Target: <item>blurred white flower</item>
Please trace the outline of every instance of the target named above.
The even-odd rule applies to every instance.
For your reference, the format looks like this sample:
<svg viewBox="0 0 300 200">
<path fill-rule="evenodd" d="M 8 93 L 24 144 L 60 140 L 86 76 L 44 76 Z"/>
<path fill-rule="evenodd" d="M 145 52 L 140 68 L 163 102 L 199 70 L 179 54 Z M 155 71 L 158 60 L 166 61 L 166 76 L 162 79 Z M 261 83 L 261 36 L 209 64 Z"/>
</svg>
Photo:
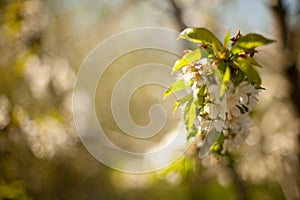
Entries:
<svg viewBox="0 0 300 200">
<path fill-rule="evenodd" d="M 21 131 L 25 134 L 28 143 L 34 155 L 39 158 L 46 157 L 52 157 L 55 153 L 60 151 L 64 151 L 68 149 L 74 145 L 76 141 L 73 128 L 59 119 L 54 116 L 50 116 L 48 115 L 34 119 L 30 119 L 29 115 L 22 107 L 18 105 L 14 107 L 13 114 L 15 119 L 16 119 L 20 126 Z"/>
<path fill-rule="evenodd" d="M 25 64 L 24 76 L 27 83 L 29 87 L 31 93 L 33 97 L 37 98 L 37 99 L 45 97 L 48 93 L 48 85 L 50 80 L 51 68 L 48 64 L 43 64 L 40 58 L 36 55 L 31 55 L 27 60 Z"/>
<path fill-rule="evenodd" d="M 73 85 L 75 77 L 75 75 L 74 71 L 70 68 L 69 63 L 65 60 L 61 59 L 57 59 L 54 64 L 51 70 L 51 75 L 52 83 L 56 93 L 59 94 L 61 94 L 67 90 L 71 89 Z"/>
<path fill-rule="evenodd" d="M 11 109 L 11 104 L 9 100 L 3 95 L 1 95 L 0 98 L 0 130 L 6 127 L 10 122 L 10 115 L 9 113 Z"/>
</svg>

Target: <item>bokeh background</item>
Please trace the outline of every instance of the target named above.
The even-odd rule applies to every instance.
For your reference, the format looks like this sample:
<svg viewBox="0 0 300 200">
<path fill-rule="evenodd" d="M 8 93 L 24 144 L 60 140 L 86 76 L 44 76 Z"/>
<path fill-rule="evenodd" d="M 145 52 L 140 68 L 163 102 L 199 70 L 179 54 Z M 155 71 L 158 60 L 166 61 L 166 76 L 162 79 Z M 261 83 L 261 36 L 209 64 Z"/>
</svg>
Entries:
<svg viewBox="0 0 300 200">
<path fill-rule="evenodd" d="M 0 0 L 0 199 L 79 199 L 128 199 L 163 200 L 214 199 L 243 199 L 240 193 L 238 184 L 243 183 L 249 199 L 284 199 L 295 200 L 300 199 L 299 133 L 300 101 L 299 47 L 300 43 L 300 2 L 296 0 L 167 0 L 91 0 L 87 1 L 71 0 Z M 233 35 L 239 28 L 242 33 L 256 32 L 277 40 L 277 43 L 260 49 L 256 59 L 265 67 L 259 70 L 266 90 L 260 93 L 260 104 L 255 112 L 250 136 L 235 152 L 237 162 L 234 167 L 234 173 L 228 168 L 207 159 L 200 160 L 195 157 L 188 157 L 180 160 L 169 168 L 158 172 L 146 174 L 126 174 L 111 169 L 103 165 L 91 156 L 80 141 L 75 129 L 72 117 L 72 89 L 76 73 L 87 54 L 100 42 L 112 35 L 133 28 L 138 28 L 147 26 L 162 27 L 180 31 L 185 27 L 203 26 L 209 28 L 221 38 L 230 28 Z M 136 106 L 132 103 L 133 117 L 140 124 L 147 122 L 145 107 L 139 100 L 138 96 L 148 94 L 150 105 L 155 100 L 161 101 L 156 97 L 150 98 L 156 88 L 162 95 L 163 89 L 153 87 L 136 94 Z M 97 94 L 97 99 L 106 98 L 107 94 L 104 90 Z M 107 107 L 101 107 L 101 102 L 98 107 L 101 112 L 110 112 Z M 120 71 L 116 70 L 107 76 L 113 78 Z M 176 58 L 172 57 L 166 63 L 172 65 Z M 168 106 L 172 102 L 168 100 L 163 103 Z M 114 130 L 113 124 L 106 125 Z"/>
</svg>

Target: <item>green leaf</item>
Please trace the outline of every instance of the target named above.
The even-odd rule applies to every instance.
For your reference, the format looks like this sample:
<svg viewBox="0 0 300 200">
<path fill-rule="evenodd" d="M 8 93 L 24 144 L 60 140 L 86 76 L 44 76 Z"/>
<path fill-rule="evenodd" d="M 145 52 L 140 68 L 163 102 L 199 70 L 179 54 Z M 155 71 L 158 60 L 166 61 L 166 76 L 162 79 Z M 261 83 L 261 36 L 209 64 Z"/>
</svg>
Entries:
<svg viewBox="0 0 300 200">
<path fill-rule="evenodd" d="M 266 88 L 260 86 L 256 86 L 255 89 L 260 90 L 266 90 Z"/>
<path fill-rule="evenodd" d="M 238 70 L 234 76 L 233 75 L 232 79 L 236 85 L 237 84 L 238 84 L 242 82 L 245 78 L 245 73 L 243 71 L 239 70 Z M 235 66 L 237 67 L 236 64 Z"/>
<path fill-rule="evenodd" d="M 230 80 L 230 67 L 228 66 L 227 65 L 226 70 L 223 77 L 223 82 L 226 83 Z"/>
<path fill-rule="evenodd" d="M 191 84 L 186 84 L 184 80 L 182 79 L 180 80 L 175 82 L 165 91 L 164 96 L 163 98 L 165 99 L 166 97 L 175 92 L 178 91 L 192 87 L 191 86 Z"/>
<path fill-rule="evenodd" d="M 207 88 L 207 86 L 205 85 L 203 86 L 202 86 L 197 94 L 198 104 L 200 106 L 202 106 L 204 104 L 205 100 L 205 92 Z"/>
<path fill-rule="evenodd" d="M 194 121 L 196 117 L 197 106 L 196 101 L 192 101 L 191 105 L 190 106 L 189 111 L 188 113 L 184 113 L 188 115 L 188 122 L 187 124 L 188 136 L 192 133 L 194 124 Z M 195 130 L 195 127 L 194 128 Z"/>
<path fill-rule="evenodd" d="M 184 66 L 185 66 L 190 63 L 196 61 L 200 59 L 204 56 L 203 54 L 204 52 L 199 49 L 195 49 L 197 50 L 191 51 L 191 52 L 186 54 L 180 59 L 176 61 L 173 67 L 172 73 L 173 73 L 178 70 Z"/>
<path fill-rule="evenodd" d="M 193 124 L 191 128 L 188 130 L 187 135 L 187 139 L 189 139 L 196 136 L 198 131 L 197 130 L 194 124 Z"/>
<path fill-rule="evenodd" d="M 255 48 L 258 47 L 275 42 L 275 40 L 268 39 L 261 35 L 259 34 L 251 33 L 241 37 L 235 44 L 231 49 L 231 51 L 233 54 L 237 54 L 243 52 L 247 50 L 250 50 Z"/>
<path fill-rule="evenodd" d="M 252 57 L 247 58 L 249 59 L 252 65 L 262 68 L 262 66 Z"/>
<path fill-rule="evenodd" d="M 251 59 L 242 57 L 237 57 L 233 59 L 233 63 L 243 72 L 244 72 L 247 77 L 249 81 L 250 82 L 256 85 L 256 86 L 260 86 L 261 82 L 261 79 L 258 73 L 255 69 L 252 64 Z"/>
<path fill-rule="evenodd" d="M 197 134 L 197 130 L 194 123 L 194 119 L 196 118 L 197 112 L 197 104 L 195 100 L 193 99 L 193 95 L 191 95 L 191 97 L 186 104 L 184 110 L 184 124 L 186 125 L 187 133 L 187 139 L 188 139 L 195 136 Z"/>
<path fill-rule="evenodd" d="M 221 80 L 226 70 L 226 68 L 228 64 L 225 62 L 219 62 L 218 64 L 217 71 L 217 75 L 218 75 Z"/>
<path fill-rule="evenodd" d="M 185 104 L 183 103 L 189 102 L 193 100 L 193 93 L 189 93 L 191 94 L 188 94 L 184 97 L 176 101 L 174 107 L 173 112 L 175 112 L 180 105 Z M 185 108 L 187 107 L 189 103 L 187 103 L 187 104 Z"/>
<path fill-rule="evenodd" d="M 188 116 L 189 116 L 190 107 L 193 101 L 193 96 L 191 92 L 191 97 L 187 102 L 184 108 L 184 124 L 187 125 L 189 120 Z"/>
<path fill-rule="evenodd" d="M 187 28 L 179 34 L 179 39 L 186 39 L 196 43 L 202 43 L 212 47 L 216 52 L 220 52 L 223 50 L 223 46 L 221 42 L 219 40 L 212 32 L 205 28 Z"/>
<path fill-rule="evenodd" d="M 197 102 L 193 97 L 193 93 L 190 94 L 186 96 L 189 96 L 185 99 L 188 99 L 186 104 L 184 108 L 184 124 L 186 125 L 187 133 L 187 139 L 188 139 L 195 136 L 197 133 L 198 132 L 194 123 L 194 121 L 197 116 Z M 205 86 L 203 86 L 200 90 L 198 94 L 203 93 L 203 91 L 201 91 L 205 89 Z M 199 99 L 198 100 L 199 102 Z"/>
<path fill-rule="evenodd" d="M 227 49 L 230 42 L 230 28 L 224 38 L 224 49 Z"/>
<path fill-rule="evenodd" d="M 225 94 L 227 83 L 230 79 L 230 67 L 227 65 L 225 72 L 223 76 L 222 83 L 220 91 L 220 96 L 223 96 Z"/>
<path fill-rule="evenodd" d="M 169 166 L 158 172 L 160 176 L 167 177 L 170 173 L 174 172 L 178 173 L 182 179 L 182 181 L 183 181 L 190 177 L 194 175 L 194 174 L 196 163 L 194 158 L 185 156 L 182 156 L 180 157 L 169 165 Z"/>
</svg>

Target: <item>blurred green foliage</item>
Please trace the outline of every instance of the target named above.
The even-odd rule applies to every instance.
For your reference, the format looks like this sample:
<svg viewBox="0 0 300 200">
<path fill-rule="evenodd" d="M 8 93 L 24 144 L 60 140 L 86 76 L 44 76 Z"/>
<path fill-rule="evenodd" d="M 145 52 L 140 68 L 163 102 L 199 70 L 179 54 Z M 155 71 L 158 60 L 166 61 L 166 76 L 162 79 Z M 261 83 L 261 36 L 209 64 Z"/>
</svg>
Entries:
<svg viewBox="0 0 300 200">
<path fill-rule="evenodd" d="M 176 29 L 177 25 L 173 17 L 169 12 L 172 8 L 167 1 L 91 1 L 89 5 L 86 1 L 14 0 L 0 0 L 0 99 L 7 99 L 9 103 L 5 106 L 0 102 L 0 114 L 10 121 L 0 131 L 0 199 L 41 199 L 45 200 L 62 199 L 123 199 L 127 200 L 140 199 L 186 200 L 203 199 L 237 199 L 236 191 L 228 171 L 219 166 L 208 166 L 205 160 L 191 159 L 190 157 L 182 158 L 166 169 L 153 174 L 135 175 L 117 172 L 104 166 L 91 156 L 79 141 L 72 120 L 72 113 L 68 108 L 71 104 L 70 96 L 73 82 L 72 73 L 78 69 L 85 55 L 100 41 L 117 32 L 138 26 L 160 26 Z M 282 130 L 287 130 L 288 134 L 294 131 L 290 113 L 287 105 L 277 102 L 270 103 L 269 99 L 280 99 L 286 90 L 284 79 L 276 73 L 277 80 L 282 80 L 279 87 L 284 87 L 279 91 L 273 88 L 273 71 L 270 76 L 264 75 L 266 84 L 270 83 L 270 94 L 264 105 L 272 105 L 276 112 L 267 106 L 263 107 L 263 112 L 258 112 L 260 117 L 256 121 L 264 121 L 266 125 L 259 128 L 261 136 L 254 135 L 249 145 L 237 153 L 247 158 L 239 165 L 251 199 L 284 199 L 283 189 L 295 184 L 291 179 L 297 171 L 290 163 L 294 163 L 294 149 L 290 150 L 284 144 L 280 146 L 280 142 L 290 138 L 294 141 L 292 136 L 280 138 Z M 186 6 L 186 19 L 190 26 L 208 26 L 213 29 L 218 29 L 219 22 L 214 18 L 218 15 L 212 12 L 214 6 L 220 3 L 219 8 L 226 6 L 230 1 L 208 1 L 196 2 L 190 6 Z M 281 124 L 273 118 L 279 114 L 289 120 L 284 124 L 290 128 L 279 127 L 274 133 L 279 134 L 278 145 L 269 148 L 263 141 L 270 141 L 267 135 L 274 122 Z M 270 162 L 271 166 L 259 165 L 261 160 Z M 290 174 L 285 175 L 285 168 L 290 169 Z M 233 1 L 237 6 L 240 1 Z M 274 172 L 279 172 L 275 178 Z M 113 76 L 114 70 L 109 74 Z M 262 114 L 267 113 L 267 118 Z M 268 64 L 273 67 L 274 63 Z"/>
</svg>

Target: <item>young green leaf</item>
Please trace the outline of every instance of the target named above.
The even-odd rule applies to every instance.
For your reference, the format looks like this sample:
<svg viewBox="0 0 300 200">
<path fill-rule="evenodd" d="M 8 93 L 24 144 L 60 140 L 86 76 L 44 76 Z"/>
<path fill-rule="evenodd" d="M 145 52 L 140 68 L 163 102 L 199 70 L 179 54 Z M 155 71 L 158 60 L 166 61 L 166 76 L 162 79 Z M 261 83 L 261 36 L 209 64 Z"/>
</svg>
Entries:
<svg viewBox="0 0 300 200">
<path fill-rule="evenodd" d="M 189 119 L 189 115 L 190 107 L 193 101 L 193 95 L 191 92 L 191 97 L 187 102 L 184 108 L 184 124 L 187 126 Z"/>
<path fill-rule="evenodd" d="M 233 59 L 233 63 L 243 72 L 244 72 L 247 77 L 249 81 L 257 86 L 260 86 L 261 82 L 261 79 L 258 73 L 253 66 L 251 62 L 251 59 L 247 58 L 239 57 L 237 57 Z"/>
<path fill-rule="evenodd" d="M 251 64 L 258 67 L 262 68 L 262 67 L 254 58 L 250 57 L 248 58 Z"/>
<path fill-rule="evenodd" d="M 189 139 L 196 136 L 198 131 L 196 128 L 195 124 L 193 124 L 191 128 L 188 130 L 187 135 L 187 139 Z"/>
<path fill-rule="evenodd" d="M 218 77 L 219 75 L 219 79 L 223 79 L 222 78 L 226 70 L 226 68 L 228 64 L 225 62 L 220 62 L 218 63 L 217 72 L 216 70 Z"/>
<path fill-rule="evenodd" d="M 189 112 L 187 113 L 183 113 L 188 115 L 188 121 L 187 125 L 188 135 L 190 135 L 193 129 L 194 124 L 194 120 L 196 117 L 197 111 L 196 113 L 197 109 L 197 106 L 196 101 L 192 101 L 192 102 L 190 106 Z"/>
<path fill-rule="evenodd" d="M 263 36 L 259 34 L 253 33 L 251 33 L 241 37 L 235 44 L 231 49 L 231 51 L 233 54 L 237 54 L 247 50 L 255 49 L 254 48 L 269 44 L 275 42 L 275 40 L 273 40 L 266 38 Z"/>
<path fill-rule="evenodd" d="M 194 137 L 197 133 L 198 132 L 196 128 L 194 122 L 195 117 L 196 119 L 197 111 L 197 107 L 196 100 L 195 102 L 193 98 L 189 100 L 185 106 L 184 111 L 184 124 L 186 125 L 187 133 L 187 138 Z"/>
<path fill-rule="evenodd" d="M 236 74 L 232 77 L 234 82 L 236 83 L 234 84 L 238 84 L 244 80 L 246 75 L 245 74 L 243 71 L 239 70 L 237 70 Z"/>
<path fill-rule="evenodd" d="M 186 54 L 180 59 L 176 61 L 173 67 L 172 73 L 173 73 L 178 70 L 184 66 L 185 66 L 190 63 L 198 60 L 205 56 L 205 53 L 199 49 L 197 49 L 195 50 L 190 52 Z"/>
<path fill-rule="evenodd" d="M 230 79 L 230 67 L 227 65 L 222 81 L 220 92 L 220 96 L 223 96 L 225 94 L 227 83 Z"/>
<path fill-rule="evenodd" d="M 180 157 L 169 165 L 169 166 L 158 172 L 160 176 L 165 177 L 166 177 L 171 173 L 175 172 L 179 174 L 183 182 L 185 180 L 194 174 L 194 172 L 196 164 L 195 159 L 192 158 L 187 156 L 182 156 Z"/>
<path fill-rule="evenodd" d="M 176 101 L 174 107 L 173 112 L 175 112 L 179 106 L 185 103 L 186 102 L 188 102 L 186 106 L 185 107 L 185 108 L 188 107 L 189 102 L 193 100 L 193 93 L 189 93 L 191 94 L 188 94 L 184 97 Z"/>
<path fill-rule="evenodd" d="M 186 39 L 196 43 L 202 43 L 212 47 L 216 52 L 222 52 L 223 48 L 223 46 L 221 42 L 219 40 L 212 32 L 205 28 L 186 28 L 185 30 L 180 33 L 179 38 L 182 39 Z"/>
<path fill-rule="evenodd" d="M 180 79 L 182 80 L 177 81 L 172 84 L 171 85 L 165 92 L 164 95 L 164 99 L 171 94 L 177 91 L 178 91 L 192 87 L 191 86 L 190 84 L 186 84 L 184 80 L 185 79 Z"/>
<path fill-rule="evenodd" d="M 197 94 L 198 105 L 201 106 L 204 104 L 205 100 L 205 92 L 207 88 L 207 86 L 202 86 Z"/>
<path fill-rule="evenodd" d="M 224 47 L 223 45 L 224 49 L 227 49 L 230 42 L 230 28 L 224 38 Z"/>
</svg>

